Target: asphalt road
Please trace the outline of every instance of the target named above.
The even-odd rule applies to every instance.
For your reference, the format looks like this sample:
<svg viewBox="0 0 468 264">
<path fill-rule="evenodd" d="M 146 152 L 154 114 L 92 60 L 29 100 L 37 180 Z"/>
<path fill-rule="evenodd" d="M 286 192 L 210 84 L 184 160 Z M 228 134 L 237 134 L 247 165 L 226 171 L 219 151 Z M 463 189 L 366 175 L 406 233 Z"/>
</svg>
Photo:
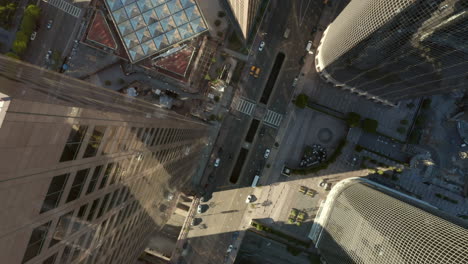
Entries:
<svg viewBox="0 0 468 264">
<path fill-rule="evenodd" d="M 40 1 L 41 15 L 39 23 L 39 28 L 35 40 L 31 41 L 25 56 L 25 60 L 30 63 L 43 67 L 47 67 L 50 63 L 47 63 L 45 58 L 48 51 L 49 50 L 60 52 L 62 59 L 67 56 L 74 40 L 74 36 L 81 20 L 43 1 Z M 47 30 L 47 24 L 49 20 L 53 20 L 52 27 Z M 83 14 L 84 9 L 82 11 Z"/>
<path fill-rule="evenodd" d="M 205 173 L 206 178 L 210 175 L 207 188 L 208 192 L 214 192 L 211 202 L 218 208 L 222 207 L 223 214 L 210 207 L 208 211 L 199 215 L 207 225 L 207 229 L 194 230 L 189 233 L 189 243 L 193 249 L 185 259 L 190 263 L 222 263 L 229 241 L 231 234 L 239 229 L 240 221 L 246 213 L 245 197 L 252 191 L 250 184 L 256 170 L 261 169 L 269 162 L 274 162 L 274 160 L 265 160 L 263 156 L 266 148 L 273 149 L 278 129 L 261 124 L 257 130 L 257 134 L 252 144 L 246 144 L 245 137 L 253 117 L 232 109 L 224 118 L 223 125 Z M 270 13 L 267 13 L 252 47 L 253 54 L 250 55 L 237 91 L 237 95 L 252 101 L 258 102 L 261 96 L 276 56 L 279 52 L 283 52 L 286 57 L 267 106 L 263 106 L 285 115 L 287 106 L 293 95 L 292 83 L 295 77 L 300 75 L 301 66 L 299 62 L 302 56 L 306 55 L 305 48 L 308 40 L 312 39 L 311 29 L 318 23 L 322 6 L 320 1 L 273 1 Z M 237 184 L 230 184 L 229 178 L 241 147 L 249 148 L 249 154 L 243 170 Z M 251 65 L 259 67 L 263 70 L 258 79 L 248 75 Z M 215 168 L 212 163 L 218 156 L 221 160 L 220 166 Z M 263 51 L 258 51 L 258 46 L 261 41 L 265 41 L 266 45 Z M 287 27 L 291 30 L 288 39 L 284 39 L 283 34 Z M 263 125 L 265 129 L 265 135 L 259 138 L 258 134 Z M 217 197 L 220 193 L 224 197 Z"/>
</svg>

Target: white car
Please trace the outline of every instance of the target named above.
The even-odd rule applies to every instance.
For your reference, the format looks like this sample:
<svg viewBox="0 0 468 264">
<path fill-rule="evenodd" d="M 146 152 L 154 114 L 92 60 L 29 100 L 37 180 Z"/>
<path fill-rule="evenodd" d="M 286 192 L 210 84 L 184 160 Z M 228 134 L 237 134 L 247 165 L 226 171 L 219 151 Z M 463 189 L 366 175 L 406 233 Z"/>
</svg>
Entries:
<svg viewBox="0 0 468 264">
<path fill-rule="evenodd" d="M 264 154 L 264 158 L 267 159 L 269 157 L 270 153 L 270 149 L 266 149 Z"/>
<path fill-rule="evenodd" d="M 38 33 L 34 31 L 31 35 L 30 38 L 31 41 L 35 39 L 37 34 Z"/>
<path fill-rule="evenodd" d="M 229 245 L 228 250 L 227 248 L 227 253 L 230 253 L 233 249 L 234 248 L 233 245 Z"/>
<path fill-rule="evenodd" d="M 215 160 L 214 167 L 219 167 L 220 163 L 220 158 L 218 158 Z"/>
<path fill-rule="evenodd" d="M 248 195 L 245 202 L 248 203 L 252 202 L 253 198 L 253 196 L 252 195 Z"/>
<path fill-rule="evenodd" d="M 265 46 L 265 42 L 263 40 L 260 44 L 259 49 L 259 51 L 262 51 L 263 50 Z"/>
<path fill-rule="evenodd" d="M 202 205 L 198 205 L 197 209 L 197 213 L 200 213 L 198 214 L 202 213 L 203 208 Z"/>
</svg>

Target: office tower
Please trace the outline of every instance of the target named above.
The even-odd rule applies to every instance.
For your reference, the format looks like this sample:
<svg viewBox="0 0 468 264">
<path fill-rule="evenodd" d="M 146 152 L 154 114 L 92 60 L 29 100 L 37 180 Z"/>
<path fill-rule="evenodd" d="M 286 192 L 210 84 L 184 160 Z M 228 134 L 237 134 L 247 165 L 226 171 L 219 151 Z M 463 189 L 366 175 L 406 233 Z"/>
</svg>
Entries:
<svg viewBox="0 0 468 264">
<path fill-rule="evenodd" d="M 0 262 L 12 264 L 21 263 L 103 263 L 122 264 L 133 263 L 146 245 L 148 234 L 162 227 L 174 208 L 174 197 L 179 189 L 190 189 L 190 178 L 196 167 L 199 153 L 205 142 L 207 127 L 203 124 L 160 109 L 144 101 L 126 96 L 88 83 L 0 56 L 0 213 Z"/>
<path fill-rule="evenodd" d="M 329 26 L 324 33 L 316 53 L 316 69 L 323 78 L 337 86 L 377 102 L 393 106 L 399 101 L 404 99 L 442 93 L 465 88 L 468 84 L 468 15 L 468 2 L 463 0 L 361 0 L 350 2 L 342 12 Z"/>
<path fill-rule="evenodd" d="M 260 0 L 223 0 L 222 3 L 224 4 L 225 8 L 228 12 L 229 17 L 232 23 L 237 25 L 238 29 L 243 36 L 244 40 L 248 39 L 252 29 L 257 12 L 262 1 Z"/>
<path fill-rule="evenodd" d="M 412 197 L 368 180 L 359 178 L 351 178 L 339 182 L 330 192 L 326 200 L 322 205 L 316 218 L 309 237 L 313 240 L 323 259 L 329 264 L 365 263 L 373 264 L 396 263 L 414 263 L 435 264 L 446 263 L 457 264 L 468 263 L 468 224 L 460 219 L 449 216 L 428 204 Z"/>
</svg>

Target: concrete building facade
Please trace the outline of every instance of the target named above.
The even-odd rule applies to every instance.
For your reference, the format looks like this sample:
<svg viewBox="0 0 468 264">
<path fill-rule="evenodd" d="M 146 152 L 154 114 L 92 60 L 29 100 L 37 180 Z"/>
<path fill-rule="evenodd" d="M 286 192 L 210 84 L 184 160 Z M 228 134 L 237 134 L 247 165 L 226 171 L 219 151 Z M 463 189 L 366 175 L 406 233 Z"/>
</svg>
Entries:
<svg viewBox="0 0 468 264">
<path fill-rule="evenodd" d="M 324 262 L 329 264 L 366 263 L 372 264 L 401 263 L 422 263 L 429 264 L 450 263 L 457 264 L 468 263 L 468 223 L 458 218 L 452 217 L 424 202 L 384 186 L 362 178 L 350 178 L 336 184 L 327 197 L 326 201 L 322 204 L 309 236 L 314 242 Z"/>
<path fill-rule="evenodd" d="M 324 33 L 316 53 L 316 70 L 323 78 L 336 86 L 377 102 L 394 106 L 398 101 L 410 98 L 448 92 L 457 89 L 464 89 L 468 84 L 466 76 L 468 69 L 468 2 L 463 0 L 432 0 L 428 1 L 410 0 L 364 0 L 360 1 L 351 1 L 337 18 L 329 26 Z"/>
<path fill-rule="evenodd" d="M 0 201 L 0 259 L 2 263 L 48 264 L 59 263 L 133 263 L 142 252 L 152 231 L 161 229 L 175 208 L 175 196 L 180 191 L 190 192 L 191 175 L 195 172 L 200 151 L 206 143 L 207 125 L 160 109 L 144 101 L 133 98 L 75 79 L 0 56 Z"/>
<path fill-rule="evenodd" d="M 221 0 L 224 5 L 229 12 L 229 16 L 232 22 L 237 25 L 245 41 L 248 39 L 252 29 L 254 22 L 256 16 L 260 5 L 263 0 Z"/>
</svg>

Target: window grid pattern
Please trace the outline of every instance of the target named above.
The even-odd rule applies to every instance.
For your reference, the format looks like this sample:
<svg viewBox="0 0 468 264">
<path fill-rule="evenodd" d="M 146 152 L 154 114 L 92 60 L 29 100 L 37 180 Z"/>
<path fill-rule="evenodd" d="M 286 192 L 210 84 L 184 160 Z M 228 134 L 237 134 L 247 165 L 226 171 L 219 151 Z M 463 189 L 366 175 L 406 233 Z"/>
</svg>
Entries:
<svg viewBox="0 0 468 264">
<path fill-rule="evenodd" d="M 463 227 L 386 194 L 369 185 L 355 181 L 341 188 L 339 193 L 333 200 L 331 211 L 327 218 L 322 235 L 318 243 L 321 254 L 329 263 L 373 263 L 377 264 L 396 263 L 423 263 L 427 264 L 452 263 L 468 263 L 468 230 Z"/>
<path fill-rule="evenodd" d="M 365 0 L 351 2 L 328 28 L 321 41 L 316 58 L 317 70 L 328 80 L 342 88 L 374 100 L 386 103 L 392 103 L 403 99 L 446 92 L 466 86 L 468 82 L 466 78 L 468 43 L 468 21 L 464 15 L 468 9 L 468 4 L 458 0 L 439 0 L 429 1 L 407 0 Z"/>
</svg>

